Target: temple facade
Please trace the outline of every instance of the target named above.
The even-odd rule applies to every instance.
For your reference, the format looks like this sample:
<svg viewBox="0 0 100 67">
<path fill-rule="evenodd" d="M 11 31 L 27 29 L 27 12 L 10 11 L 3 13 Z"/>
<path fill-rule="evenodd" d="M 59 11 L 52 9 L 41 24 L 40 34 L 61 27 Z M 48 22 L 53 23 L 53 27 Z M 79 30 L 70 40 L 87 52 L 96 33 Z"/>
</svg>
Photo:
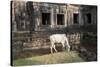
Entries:
<svg viewBox="0 0 100 67">
<path fill-rule="evenodd" d="M 87 5 L 81 5 L 69 4 L 53 3 L 38 2 L 24 1 L 12 1 L 11 4 L 11 15 L 12 31 L 15 32 L 22 32 L 37 31 L 46 31 L 62 29 L 70 26 L 79 26 L 86 25 L 97 24 L 97 6 Z"/>
</svg>

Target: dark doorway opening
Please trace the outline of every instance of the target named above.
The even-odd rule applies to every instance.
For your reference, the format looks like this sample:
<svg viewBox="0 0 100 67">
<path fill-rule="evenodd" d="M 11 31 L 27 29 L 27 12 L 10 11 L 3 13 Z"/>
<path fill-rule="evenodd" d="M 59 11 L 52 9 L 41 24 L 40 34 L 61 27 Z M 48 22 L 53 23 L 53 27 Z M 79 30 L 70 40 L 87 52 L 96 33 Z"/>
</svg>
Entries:
<svg viewBox="0 0 100 67">
<path fill-rule="evenodd" d="M 64 15 L 62 14 L 57 14 L 57 25 L 64 25 Z"/>
<path fill-rule="evenodd" d="M 91 14 L 89 12 L 87 15 L 86 13 L 87 19 L 87 23 L 91 24 Z"/>
<path fill-rule="evenodd" d="M 74 24 L 78 24 L 79 22 L 79 14 L 74 14 L 73 16 L 74 20 Z"/>
<path fill-rule="evenodd" d="M 42 24 L 45 25 L 50 25 L 50 13 L 42 13 Z"/>
</svg>

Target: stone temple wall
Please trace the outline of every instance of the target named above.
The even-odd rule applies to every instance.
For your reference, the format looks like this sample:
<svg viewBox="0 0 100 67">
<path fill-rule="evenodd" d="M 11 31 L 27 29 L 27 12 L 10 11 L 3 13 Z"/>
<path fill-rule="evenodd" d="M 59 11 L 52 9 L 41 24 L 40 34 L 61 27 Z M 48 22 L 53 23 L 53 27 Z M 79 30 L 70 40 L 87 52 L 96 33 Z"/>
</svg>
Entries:
<svg viewBox="0 0 100 67">
<path fill-rule="evenodd" d="M 55 34 L 52 32 L 35 32 L 30 36 L 32 36 L 31 41 L 29 41 L 30 39 L 28 36 L 28 35 L 21 37 L 16 36 L 18 37 L 13 37 L 16 38 L 15 40 L 13 39 L 12 43 L 13 41 L 12 45 L 15 47 L 15 44 L 17 48 L 18 47 L 17 49 L 20 48 L 24 50 L 25 48 L 25 50 L 28 49 L 38 49 L 45 48 L 49 48 L 51 44 L 49 38 L 50 35 Z M 67 34 L 67 35 L 69 42 L 69 44 L 72 46 L 76 46 L 80 44 L 81 42 L 82 33 L 71 33 Z M 57 46 L 61 46 L 59 43 Z M 27 36 L 27 37 L 26 38 L 26 36 Z M 15 50 L 16 50 L 16 49 L 15 49 Z"/>
</svg>

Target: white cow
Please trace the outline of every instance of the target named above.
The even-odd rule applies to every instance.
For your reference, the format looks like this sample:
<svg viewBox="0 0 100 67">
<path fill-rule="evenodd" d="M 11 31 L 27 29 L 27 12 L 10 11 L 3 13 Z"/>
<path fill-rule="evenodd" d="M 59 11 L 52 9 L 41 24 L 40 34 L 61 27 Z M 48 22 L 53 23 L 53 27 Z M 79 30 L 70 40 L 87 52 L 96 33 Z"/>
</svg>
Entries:
<svg viewBox="0 0 100 67">
<path fill-rule="evenodd" d="M 56 52 L 57 52 L 56 48 L 55 45 L 56 47 L 55 43 L 61 43 L 63 48 L 63 50 L 66 46 L 69 52 L 70 50 L 70 46 L 68 41 L 68 37 L 67 39 L 66 34 L 54 34 L 50 36 L 51 48 L 50 46 L 51 52 L 52 54 L 53 52 L 53 47 Z"/>
</svg>

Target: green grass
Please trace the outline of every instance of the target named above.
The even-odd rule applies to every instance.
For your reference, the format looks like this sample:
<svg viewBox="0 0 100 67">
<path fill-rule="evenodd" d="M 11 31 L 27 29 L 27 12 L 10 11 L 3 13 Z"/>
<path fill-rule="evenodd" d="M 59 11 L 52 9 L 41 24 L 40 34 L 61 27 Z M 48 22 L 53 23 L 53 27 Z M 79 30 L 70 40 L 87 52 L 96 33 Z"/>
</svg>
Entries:
<svg viewBox="0 0 100 67">
<path fill-rule="evenodd" d="M 53 64 L 62 63 L 66 63 L 79 62 L 83 62 L 84 60 L 79 57 L 78 54 L 79 53 L 72 51 L 74 52 L 67 53 L 69 52 L 60 52 L 52 54 L 50 54 L 39 56 L 32 57 L 23 59 L 14 60 L 13 63 L 14 66 L 29 65 L 33 65 L 46 64 Z"/>
</svg>

